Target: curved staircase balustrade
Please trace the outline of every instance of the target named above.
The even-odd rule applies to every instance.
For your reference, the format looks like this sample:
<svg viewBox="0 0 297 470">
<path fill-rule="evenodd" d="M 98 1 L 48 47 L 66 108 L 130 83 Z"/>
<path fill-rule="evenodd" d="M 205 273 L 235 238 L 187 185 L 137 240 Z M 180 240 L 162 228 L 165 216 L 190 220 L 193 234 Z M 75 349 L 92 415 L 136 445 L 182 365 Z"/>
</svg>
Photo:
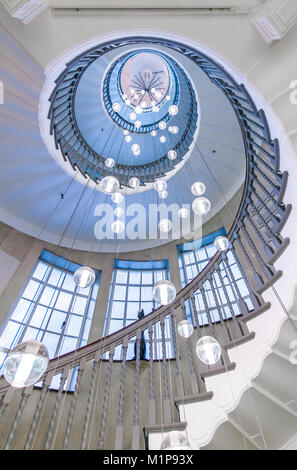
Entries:
<svg viewBox="0 0 297 470">
<path fill-rule="evenodd" d="M 179 421 L 176 405 L 201 400 L 211 400 L 212 392 L 205 389 L 204 377 L 231 370 L 237 365 L 229 361 L 228 350 L 237 344 L 250 340 L 254 337 L 254 333 L 248 331 L 246 322 L 270 308 L 270 304 L 264 302 L 261 294 L 283 274 L 272 266 L 288 245 L 290 239 L 281 237 L 281 231 L 291 211 L 291 206 L 283 204 L 282 200 L 286 187 L 288 174 L 279 170 L 279 148 L 277 139 L 272 141 L 264 112 L 257 110 L 245 87 L 236 83 L 225 70 L 199 52 L 164 40 L 159 43 L 164 43 L 187 55 L 199 65 L 226 95 L 231 103 L 240 123 L 246 151 L 246 180 L 240 207 L 228 235 L 231 244 L 227 252 L 217 253 L 199 275 L 179 292 L 174 302 L 168 306 L 161 307 L 142 319 L 115 333 L 70 353 L 51 360 L 42 380 L 41 390 L 34 387 L 16 391 L 2 379 L 0 383 L 0 414 L 1 444 L 5 449 L 16 448 L 94 448 L 103 449 L 144 448 L 147 432 L 185 428 L 186 424 Z M 222 347 L 223 354 L 220 362 L 214 366 L 208 367 L 199 362 L 194 353 L 194 342 L 206 332 L 217 338 Z M 178 322 L 186 317 L 186 304 L 190 309 L 195 329 L 191 338 L 186 340 L 178 338 L 176 329 Z M 230 264 L 230 256 L 237 262 L 247 287 L 252 308 L 249 308 L 242 296 Z M 67 396 L 67 412 L 61 417 L 65 385 L 69 371 L 77 370 L 75 391 Z M 154 361 L 152 343 L 154 335 L 153 328 L 157 323 L 161 328 L 161 358 Z M 165 339 L 165 321 L 170 324 L 175 353 L 175 359 L 167 358 Z M 140 360 L 140 339 L 143 331 L 148 331 L 149 356 L 147 361 Z M 48 392 L 53 377 L 60 373 L 59 391 L 50 393 L 55 399 L 48 400 Z M 136 356 L 134 361 L 127 361 L 128 342 L 136 337 Z M 195 298 L 199 294 L 209 325 L 199 324 L 199 307 Z M 216 285 L 220 286 L 231 316 L 226 318 L 218 297 Z M 89 52 L 89 58 L 95 58 L 116 45 L 109 45 Z M 85 59 L 82 64 L 66 74 L 77 74 L 89 63 Z M 212 292 L 213 304 L 206 294 L 206 283 Z M 220 320 L 215 322 L 211 314 L 213 307 L 217 312 Z M 47 414 L 41 431 L 39 425 L 45 409 Z M 97 392 L 102 383 L 103 389 L 99 399 L 101 406 L 97 403 Z M 115 360 L 115 350 L 121 346 L 120 360 Z M 232 292 L 225 285 L 224 278 L 228 278 Z M 234 300 L 240 312 L 239 317 L 234 310 Z M 96 426 L 93 431 L 94 413 Z M 66 77 L 61 76 L 59 83 Z M 126 44 L 128 40 L 117 44 Z M 28 408 L 31 412 L 28 418 Z"/>
</svg>

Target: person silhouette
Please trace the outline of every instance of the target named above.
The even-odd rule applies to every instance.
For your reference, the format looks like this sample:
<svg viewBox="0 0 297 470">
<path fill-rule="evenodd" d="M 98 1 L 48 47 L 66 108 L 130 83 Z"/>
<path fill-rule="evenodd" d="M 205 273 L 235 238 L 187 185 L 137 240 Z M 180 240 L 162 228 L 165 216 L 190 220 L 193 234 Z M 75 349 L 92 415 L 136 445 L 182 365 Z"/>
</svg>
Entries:
<svg viewBox="0 0 297 470">
<path fill-rule="evenodd" d="M 140 360 L 145 360 L 146 352 L 146 346 L 144 338 L 144 333 L 143 330 L 141 334 L 140 345 Z M 143 309 L 141 309 L 138 313 L 138 319 L 140 319 L 144 318 L 145 314 Z M 133 360 L 137 359 L 136 358 L 136 353 L 137 341 L 135 341 L 134 350 L 134 356 Z"/>
</svg>

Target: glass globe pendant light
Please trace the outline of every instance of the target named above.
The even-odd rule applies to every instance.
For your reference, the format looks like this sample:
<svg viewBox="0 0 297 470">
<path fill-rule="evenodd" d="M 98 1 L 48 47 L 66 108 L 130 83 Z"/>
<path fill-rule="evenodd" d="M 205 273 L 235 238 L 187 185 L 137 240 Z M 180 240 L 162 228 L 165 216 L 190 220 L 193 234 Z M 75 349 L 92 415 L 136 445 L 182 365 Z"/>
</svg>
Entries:
<svg viewBox="0 0 297 470">
<path fill-rule="evenodd" d="M 105 166 L 109 168 L 110 168 L 114 167 L 115 163 L 115 160 L 112 158 L 107 158 L 105 161 Z"/>
<path fill-rule="evenodd" d="M 173 105 L 169 106 L 169 107 L 168 111 L 171 116 L 174 116 L 178 114 L 178 106 L 176 105 Z"/>
<path fill-rule="evenodd" d="M 137 116 L 135 112 L 131 112 L 129 115 L 129 119 L 132 121 L 135 121 L 137 117 Z"/>
<path fill-rule="evenodd" d="M 167 186 L 167 182 L 163 179 L 159 179 L 154 182 L 154 189 L 158 192 L 160 192 L 166 190 Z"/>
<path fill-rule="evenodd" d="M 187 338 L 189 338 L 192 334 L 194 330 L 193 325 L 191 322 L 185 319 L 185 320 L 180 321 L 177 327 L 178 334 L 182 337 Z"/>
<path fill-rule="evenodd" d="M 223 236 L 218 236 L 214 241 L 214 245 L 217 250 L 220 251 L 224 251 L 228 250 L 230 244 L 228 238 Z"/>
<path fill-rule="evenodd" d="M 126 135 L 125 140 L 125 142 L 129 143 L 133 140 L 132 139 L 130 135 Z"/>
<path fill-rule="evenodd" d="M 199 182 L 195 182 L 191 187 L 191 192 L 196 196 L 202 196 L 205 192 L 206 188 L 204 184 L 205 183 Z"/>
<path fill-rule="evenodd" d="M 200 361 L 208 365 L 214 365 L 220 360 L 222 351 L 220 346 L 216 339 L 210 336 L 203 336 L 197 341 L 196 346 L 196 353 Z"/>
<path fill-rule="evenodd" d="M 123 196 L 120 192 L 116 192 L 112 194 L 111 198 L 114 203 L 118 204 L 122 202 L 124 197 Z"/>
<path fill-rule="evenodd" d="M 136 177 L 132 177 L 131 179 L 130 177 L 129 183 L 130 187 L 134 188 L 134 189 L 138 187 L 140 184 L 140 180 Z"/>
<path fill-rule="evenodd" d="M 109 194 L 115 193 L 119 189 L 120 185 L 118 179 L 113 176 L 105 176 L 101 181 L 100 188 L 104 193 Z"/>
<path fill-rule="evenodd" d="M 172 222 L 168 219 L 161 219 L 159 223 L 159 228 L 160 232 L 167 233 L 172 229 Z"/>
<path fill-rule="evenodd" d="M 159 129 L 161 130 L 165 130 L 167 126 L 166 122 L 164 121 L 160 121 L 158 125 Z"/>
<path fill-rule="evenodd" d="M 159 140 L 160 140 L 161 143 L 165 143 L 166 141 L 166 137 L 165 136 L 161 136 Z"/>
<path fill-rule="evenodd" d="M 171 431 L 163 440 L 160 447 L 160 450 L 165 450 L 169 451 L 176 450 L 191 450 L 191 447 L 187 438 L 182 432 L 178 431 Z"/>
<path fill-rule="evenodd" d="M 135 108 L 135 112 L 136 114 L 140 114 L 144 111 L 143 110 L 141 106 L 136 106 Z"/>
<path fill-rule="evenodd" d="M 114 211 L 114 215 L 117 217 L 122 217 L 124 214 L 124 210 L 120 207 L 116 207 Z"/>
<path fill-rule="evenodd" d="M 187 218 L 189 213 L 188 209 L 184 208 L 180 208 L 182 209 L 179 209 L 178 214 L 179 217 L 183 219 Z"/>
<path fill-rule="evenodd" d="M 120 220 L 114 220 L 116 221 L 112 222 L 111 227 L 112 231 L 117 234 L 122 233 L 124 230 L 124 222 Z"/>
<path fill-rule="evenodd" d="M 165 189 L 164 191 L 160 191 L 158 194 L 161 199 L 166 199 L 168 195 L 168 193 Z"/>
<path fill-rule="evenodd" d="M 158 303 L 162 305 L 168 305 L 173 302 L 176 296 L 176 289 L 174 285 L 174 284 L 167 280 L 162 280 L 153 285 L 152 294 L 154 300 Z"/>
<path fill-rule="evenodd" d="M 117 102 L 113 104 L 112 107 L 113 111 L 118 113 L 121 109 L 121 107 L 120 103 L 117 103 Z"/>
<path fill-rule="evenodd" d="M 76 285 L 81 288 L 87 288 L 94 284 L 96 276 L 94 270 L 91 268 L 86 266 L 82 266 L 75 271 L 74 275 L 73 280 Z"/>
<path fill-rule="evenodd" d="M 134 154 L 135 154 L 140 151 L 140 148 L 138 144 L 133 144 L 131 147 L 131 149 L 133 153 Z"/>
<path fill-rule="evenodd" d="M 175 160 L 177 157 L 177 152 L 175 150 L 171 150 L 167 153 L 167 157 L 171 160 Z"/>
<path fill-rule="evenodd" d="M 136 120 L 134 124 L 135 128 L 139 129 L 140 128 L 142 124 L 141 125 L 141 121 L 137 120 Z"/>
<path fill-rule="evenodd" d="M 4 377 L 9 384 L 16 388 L 28 387 L 37 383 L 44 373 L 48 365 L 49 359 L 48 351 L 44 344 L 38 341 L 30 340 L 19 344 L 9 352 L 4 362 L 3 369 Z"/>
<path fill-rule="evenodd" d="M 152 137 L 155 137 L 157 135 L 157 131 L 156 130 L 152 130 L 150 134 L 151 134 Z"/>
<path fill-rule="evenodd" d="M 204 215 L 208 213 L 211 207 L 211 203 L 210 202 L 207 198 L 203 197 L 197 197 L 193 202 L 192 204 L 192 208 L 194 212 L 198 215 Z"/>
</svg>

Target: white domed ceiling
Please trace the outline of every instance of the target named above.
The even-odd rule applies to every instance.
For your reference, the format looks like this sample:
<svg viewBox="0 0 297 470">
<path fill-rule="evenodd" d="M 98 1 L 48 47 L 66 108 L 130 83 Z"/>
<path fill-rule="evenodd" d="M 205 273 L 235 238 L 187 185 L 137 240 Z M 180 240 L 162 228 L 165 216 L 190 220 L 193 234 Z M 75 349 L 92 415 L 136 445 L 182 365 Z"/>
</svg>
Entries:
<svg viewBox="0 0 297 470">
<path fill-rule="evenodd" d="M 209 213 L 203 217 L 203 222 L 214 216 L 237 192 L 245 179 L 245 151 L 240 126 L 230 103 L 223 93 L 195 63 L 185 55 L 158 42 L 138 39 L 128 44 L 119 44 L 93 60 L 76 83 L 72 110 L 79 140 L 65 128 L 65 136 L 57 142 L 56 122 L 49 120 L 53 106 L 59 106 L 63 100 L 63 91 L 51 98 L 51 110 L 48 90 L 50 86 L 54 89 L 56 85 L 53 81 L 59 75 L 48 77 L 41 101 L 40 124 L 45 146 L 36 127 L 28 128 L 20 120 L 10 129 L 6 123 L 7 134 L 12 137 L 1 146 L 1 161 L 0 214 L 3 221 L 27 233 L 48 241 L 87 250 L 102 251 L 133 251 L 156 246 L 167 241 L 149 235 L 150 222 L 149 204 L 161 204 L 190 207 L 194 198 L 191 189 L 192 182 L 201 181 L 206 185 L 205 195 L 212 205 Z M 110 232 L 110 226 L 115 219 L 114 210 L 117 206 L 108 195 L 99 190 L 100 182 L 108 174 L 116 176 L 120 183 L 120 192 L 124 193 L 124 202 L 119 205 L 125 210 L 124 224 L 131 227 L 137 218 L 138 227 L 134 228 L 139 235 L 136 240 L 122 233 L 117 236 Z M 159 177 L 167 180 L 167 199 L 161 200 L 152 186 Z M 98 240 L 94 234 L 98 228 L 108 231 L 108 239 Z M 129 184 L 130 177 L 138 177 L 140 184 L 135 190 Z M 61 107 L 55 118 L 62 120 L 69 109 Z M 19 113 L 25 113 L 21 103 L 8 103 L 7 106 L 19 106 Z M 175 150 L 177 155 L 173 161 L 167 157 L 169 150 Z M 174 105 L 178 108 L 178 114 L 169 114 L 169 108 Z M 112 158 L 116 164 L 110 168 L 106 165 L 107 158 Z M 133 153 L 130 147 L 136 143 L 141 153 Z M 36 118 L 36 109 L 27 118 Z M 140 127 L 135 127 L 135 120 L 140 120 Z M 165 128 L 160 130 L 160 122 L 165 123 Z M 131 113 L 136 113 L 136 119 L 131 119 Z M 174 127 L 179 132 L 170 132 Z M 69 90 L 65 87 L 65 97 Z M 86 178 L 84 172 L 92 177 Z M 82 67 L 85 60 L 81 57 Z"/>
</svg>

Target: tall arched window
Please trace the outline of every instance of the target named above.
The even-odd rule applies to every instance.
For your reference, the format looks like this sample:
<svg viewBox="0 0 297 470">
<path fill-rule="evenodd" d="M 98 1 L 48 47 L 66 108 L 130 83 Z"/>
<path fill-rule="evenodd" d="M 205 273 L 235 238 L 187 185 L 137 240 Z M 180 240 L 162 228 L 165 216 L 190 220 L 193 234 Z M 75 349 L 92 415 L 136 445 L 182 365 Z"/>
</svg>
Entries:
<svg viewBox="0 0 297 470">
<path fill-rule="evenodd" d="M 138 313 L 143 308 L 145 316 L 150 313 L 159 306 L 152 298 L 152 288 L 155 283 L 160 280 L 169 278 L 169 268 L 167 260 L 155 261 L 135 261 L 115 260 L 111 287 L 105 324 L 105 334 L 107 335 L 119 330 L 138 320 Z M 153 328 L 153 358 L 156 359 L 162 356 L 161 351 L 162 345 L 160 324 L 158 322 Z M 168 359 L 174 355 L 172 342 L 171 327 L 168 317 L 165 321 L 165 341 Z M 127 359 L 133 359 L 135 353 L 134 349 L 135 341 L 133 338 L 128 345 Z M 148 343 L 148 332 L 145 330 L 144 337 L 146 344 L 146 358 L 149 358 Z M 121 358 L 121 347 L 115 353 L 115 358 Z"/>
<path fill-rule="evenodd" d="M 199 240 L 183 244 L 177 246 L 182 284 L 183 287 L 193 280 L 204 268 L 209 262 L 216 252 L 214 245 L 215 238 L 219 236 L 225 236 L 226 232 L 225 227 L 213 233 L 207 235 Z M 249 309 L 253 309 L 246 283 L 241 272 L 241 268 L 236 261 L 231 251 L 227 251 L 228 265 L 232 271 L 234 278 L 242 297 L 245 301 Z M 220 264 L 221 276 L 230 299 L 235 315 L 241 315 L 236 299 L 236 294 L 234 286 L 230 278 L 229 272 L 226 268 L 226 264 L 223 260 Z M 228 319 L 232 317 L 222 286 L 220 277 L 216 274 L 213 279 L 217 297 L 224 319 Z M 219 316 L 210 284 L 207 280 L 205 283 L 205 292 L 208 305 L 210 309 L 210 314 L 213 322 L 219 321 Z M 195 295 L 195 299 L 198 315 L 198 319 L 200 326 L 209 324 L 204 306 L 201 293 L 198 291 Z M 188 301 L 186 307 L 187 318 L 191 319 L 191 310 Z"/>
<path fill-rule="evenodd" d="M 96 271 L 96 280 L 93 286 L 85 289 L 79 288 L 73 282 L 74 271 L 81 266 L 55 255 L 46 250 L 43 250 L 27 281 L 15 302 L 6 320 L 1 328 L 0 344 L 2 348 L 11 349 L 21 342 L 32 339 L 43 342 L 48 349 L 50 358 L 62 355 L 86 344 L 88 339 L 92 319 L 100 280 L 101 272 Z M 1 352 L 1 369 L 6 353 Z"/>
</svg>

